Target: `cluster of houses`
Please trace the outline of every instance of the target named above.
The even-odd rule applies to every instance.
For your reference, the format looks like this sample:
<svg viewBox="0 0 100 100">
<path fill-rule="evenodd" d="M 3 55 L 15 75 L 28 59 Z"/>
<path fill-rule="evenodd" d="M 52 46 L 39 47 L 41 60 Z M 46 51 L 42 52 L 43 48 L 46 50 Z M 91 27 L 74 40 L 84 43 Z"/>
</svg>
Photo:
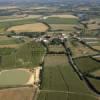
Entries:
<svg viewBox="0 0 100 100">
<path fill-rule="evenodd" d="M 59 34 L 55 34 L 57 35 L 52 34 L 48 35 L 44 35 L 38 38 L 33 38 L 33 40 L 35 40 L 37 42 L 43 42 L 47 44 L 51 43 L 53 41 L 57 41 L 64 42 L 62 41 L 67 40 L 69 35 L 68 35 L 61 33 Z"/>
</svg>

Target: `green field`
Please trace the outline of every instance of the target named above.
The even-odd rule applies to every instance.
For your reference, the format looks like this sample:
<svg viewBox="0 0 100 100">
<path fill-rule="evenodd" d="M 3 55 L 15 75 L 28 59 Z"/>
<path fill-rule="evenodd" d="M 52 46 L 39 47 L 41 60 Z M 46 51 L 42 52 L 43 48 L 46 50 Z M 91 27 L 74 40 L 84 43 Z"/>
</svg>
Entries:
<svg viewBox="0 0 100 100">
<path fill-rule="evenodd" d="M 16 70 L 10 70 L 1 72 L 0 75 L 0 86 L 7 86 L 11 85 L 9 86 L 14 85 L 25 85 L 28 81 L 30 77 L 30 73 L 26 72 L 28 71 L 23 70 L 19 70 L 15 69 Z"/>
<path fill-rule="evenodd" d="M 19 44 L 25 42 L 19 39 L 16 39 L 10 38 L 8 39 L 0 39 L 0 45 L 6 45 Z"/>
<path fill-rule="evenodd" d="M 89 57 L 78 57 L 80 58 L 75 58 L 74 60 L 79 69 L 84 73 L 92 72 L 98 69 L 100 69 L 100 63 L 96 61 Z"/>
<path fill-rule="evenodd" d="M 43 20 L 45 22 L 49 24 L 78 24 L 78 19 L 72 18 L 65 18 L 53 17 L 48 17 L 47 19 Z"/>
<path fill-rule="evenodd" d="M 0 56 L 9 55 L 13 52 L 14 52 L 15 49 L 13 48 L 0 48 Z"/>
<path fill-rule="evenodd" d="M 26 68 L 30 68 L 38 66 L 44 53 L 44 50 L 43 45 L 42 47 L 40 43 L 36 43 L 33 42 L 29 43 L 28 43 L 21 46 L 17 49 L 14 49 L 12 53 L 12 48 L 11 51 L 10 49 L 9 51 L 7 47 L 6 49 L 8 50 L 2 49 L 2 52 L 6 53 L 7 51 L 7 54 L 6 54 L 2 56 L 1 55 L 0 64 L 0 69 L 6 69 L 17 68 L 22 67 Z M 9 53 L 10 51 L 11 53 Z M 1 50 L 1 47 L 0 49 Z"/>
<path fill-rule="evenodd" d="M 22 20 L 10 21 L 0 22 L 0 32 L 2 32 L 7 31 L 5 30 L 12 26 L 20 25 L 25 24 L 35 23 L 36 21 L 36 19 L 32 18 L 28 19 L 24 19 Z"/>
<path fill-rule="evenodd" d="M 89 78 L 88 78 L 92 85 L 99 91 L 100 91 L 100 80 L 99 79 Z"/>
<path fill-rule="evenodd" d="M 99 100 L 95 98 L 97 97 L 95 97 L 90 95 L 91 96 L 82 94 L 72 93 L 61 93 L 57 92 L 59 93 L 53 92 L 49 93 L 45 92 L 41 92 L 39 95 L 39 98 L 36 100 Z"/>
<path fill-rule="evenodd" d="M 95 94 L 92 93 L 92 91 L 88 88 L 88 86 L 84 83 L 85 82 L 79 79 L 79 77 L 77 75 L 73 70 L 72 67 L 67 63 L 67 59 L 65 59 L 66 61 L 65 63 L 63 63 L 63 65 L 60 63 L 59 62 L 63 62 L 63 59 L 62 60 L 61 59 L 58 59 L 58 62 L 57 62 L 57 60 L 56 60 L 56 63 L 59 63 L 59 65 L 56 64 L 56 65 L 53 62 L 53 60 L 58 58 L 58 55 L 54 55 L 54 59 L 51 57 L 51 60 L 50 60 L 50 55 L 48 55 L 49 56 L 49 59 L 48 58 L 47 56 L 45 60 L 45 65 L 44 65 L 43 76 L 42 77 L 41 91 L 40 94 L 38 95 L 38 100 L 97 100 L 96 98 L 94 98 L 95 97 Z M 63 58 L 66 58 L 65 55 L 63 55 Z M 50 62 L 53 63 L 51 66 Z M 91 97 L 92 94 L 94 97 Z M 50 60 L 50 61 L 47 61 L 47 60 Z M 48 65 L 47 62 L 49 62 Z M 62 56 L 61 57 L 62 58 Z M 60 58 L 60 57 L 59 57 Z"/>
</svg>

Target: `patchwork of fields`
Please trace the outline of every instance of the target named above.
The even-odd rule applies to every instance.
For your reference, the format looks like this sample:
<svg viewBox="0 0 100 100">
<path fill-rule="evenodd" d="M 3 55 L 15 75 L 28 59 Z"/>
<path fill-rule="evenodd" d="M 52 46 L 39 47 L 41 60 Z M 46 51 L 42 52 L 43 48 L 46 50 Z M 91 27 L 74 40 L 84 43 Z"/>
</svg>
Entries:
<svg viewBox="0 0 100 100">
<path fill-rule="evenodd" d="M 41 59 L 44 53 L 44 49 L 42 45 L 40 43 L 36 43 L 32 42 L 31 43 L 27 43 L 23 45 L 16 49 L 12 48 L 0 48 L 1 53 L 0 51 L 1 58 L 0 61 L 0 69 L 6 69 L 17 68 L 21 67 L 22 68 L 33 68 L 39 65 L 41 61 Z"/>
<path fill-rule="evenodd" d="M 93 72 L 96 70 L 100 69 L 100 63 L 94 60 L 90 57 L 78 57 L 80 58 L 75 58 L 74 60 L 79 69 L 84 73 Z"/>
<path fill-rule="evenodd" d="M 36 19 L 32 18 L 28 19 L 18 20 L 12 21 L 0 22 L 0 32 L 5 32 L 9 27 L 19 25 L 28 24 L 32 23 L 36 23 Z"/>
<path fill-rule="evenodd" d="M 85 81 L 80 80 L 76 73 L 74 73 L 72 68 L 69 64 L 65 55 L 59 55 L 61 56 L 55 55 L 53 56 L 47 55 L 46 59 L 45 57 L 45 62 L 44 67 L 42 81 L 41 88 L 40 92 L 41 91 L 38 97 L 38 100 L 68 100 L 66 99 L 72 100 L 76 99 L 81 100 L 79 99 L 84 100 L 84 99 L 87 100 L 97 100 L 95 95 L 92 92 L 87 86 L 84 82 Z M 54 58 L 55 60 L 56 63 L 54 63 Z M 62 64 L 63 62 L 63 66 Z"/>
<path fill-rule="evenodd" d="M 14 100 L 18 99 L 19 100 L 33 100 L 34 94 L 37 96 L 37 100 L 98 100 L 98 98 L 97 94 L 92 91 L 88 86 L 85 81 L 80 79 L 73 68 L 69 62 L 69 60 L 65 54 L 66 54 L 66 52 L 62 45 L 55 45 L 49 44 L 48 47 L 49 52 L 47 52 L 47 54 L 44 59 L 44 62 L 42 68 L 42 73 L 40 77 L 41 78 L 40 87 L 38 95 L 34 93 L 36 91 L 32 88 L 27 88 L 20 90 L 21 88 L 12 90 L 8 89 L 9 90 L 0 90 L 0 100 L 8 100 L 6 99 L 11 98 Z M 42 64 L 42 59 L 45 53 L 46 53 L 45 49 L 42 44 L 38 42 L 34 42 L 30 40 L 28 40 L 32 42 L 24 42 L 17 39 L 11 38 L 6 37 L 8 38 L 3 37 L 5 38 L 0 38 L 0 71 L 1 69 L 0 76 L 0 86 L 7 85 L 5 86 L 14 85 L 31 85 L 27 82 L 29 82 L 30 78 L 33 74 L 28 71 L 24 70 L 13 70 L 16 69 L 22 68 L 26 69 L 26 68 L 31 70 L 35 67 L 37 67 Z M 95 76 L 100 78 L 100 62 L 94 60 L 89 56 L 83 57 L 79 57 L 85 55 L 96 54 L 96 52 L 79 43 L 76 41 L 69 39 L 69 49 L 70 47 L 72 52 L 73 56 L 78 58 L 73 58 L 75 63 L 77 67 L 81 72 L 91 83 L 97 90 L 100 90 L 100 81 L 95 78 L 92 77 L 96 77 Z M 48 31 L 48 27 L 41 23 L 37 23 L 37 18 L 34 18 L 30 16 L 29 19 L 14 20 L 10 20 L 2 22 L 1 20 L 0 25 L 0 32 L 8 32 L 12 31 L 19 32 L 44 32 Z M 58 30 L 58 35 L 59 33 L 59 29 L 61 32 L 61 30 L 65 32 L 65 34 L 69 32 L 70 31 L 75 31 L 76 24 L 77 25 L 79 25 L 79 19 L 76 17 L 72 15 L 64 16 L 53 15 L 43 19 L 41 21 L 45 22 L 50 25 L 50 26 L 52 30 Z M 92 78 L 89 76 L 91 74 Z M 91 45 L 94 46 L 98 46 L 96 45 Z M 90 42 L 92 41 L 88 41 L 86 42 Z"/>
</svg>

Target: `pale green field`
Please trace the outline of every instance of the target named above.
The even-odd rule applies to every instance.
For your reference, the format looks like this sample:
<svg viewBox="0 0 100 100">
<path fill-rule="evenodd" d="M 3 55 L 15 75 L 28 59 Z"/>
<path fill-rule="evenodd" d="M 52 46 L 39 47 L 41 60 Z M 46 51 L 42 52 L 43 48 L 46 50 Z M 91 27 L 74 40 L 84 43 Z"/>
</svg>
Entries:
<svg viewBox="0 0 100 100">
<path fill-rule="evenodd" d="M 4 86 L 13 85 L 25 85 L 29 79 L 30 77 L 30 73 L 24 70 L 20 70 L 14 69 L 16 70 L 10 70 L 1 72 L 0 75 L 0 86 Z"/>
</svg>

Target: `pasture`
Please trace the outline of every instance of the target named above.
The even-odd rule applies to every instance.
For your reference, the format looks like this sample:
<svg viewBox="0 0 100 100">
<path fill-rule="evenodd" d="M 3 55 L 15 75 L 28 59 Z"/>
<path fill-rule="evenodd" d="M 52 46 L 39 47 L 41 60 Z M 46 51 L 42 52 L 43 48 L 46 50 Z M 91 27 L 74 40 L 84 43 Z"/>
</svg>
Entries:
<svg viewBox="0 0 100 100">
<path fill-rule="evenodd" d="M 100 63 L 94 60 L 88 56 L 89 57 L 83 57 L 75 58 L 74 60 L 79 69 L 84 73 L 87 73 L 92 72 L 96 70 L 100 69 Z"/>
<path fill-rule="evenodd" d="M 42 79 L 40 94 L 38 96 L 38 100 L 67 100 L 69 97 L 70 99 L 68 100 L 73 100 L 78 99 L 80 100 L 81 97 L 81 100 L 84 100 L 85 97 L 85 100 L 97 100 L 95 96 L 87 86 L 84 82 L 85 81 L 80 80 L 76 73 L 75 74 L 71 66 L 68 64 L 67 59 L 65 55 L 60 56 L 58 55 L 52 55 L 54 56 L 47 55 L 47 57 L 45 59 L 43 74 Z M 56 60 L 55 62 L 57 63 L 54 63 L 54 61 L 55 59 Z M 60 63 L 59 64 L 59 65 L 56 64 Z M 91 96 L 92 94 L 93 96 L 93 97 Z"/>
<path fill-rule="evenodd" d="M 47 16 L 47 19 L 49 17 L 53 18 L 52 17 L 65 18 L 71 18 L 78 19 L 78 17 L 73 15 L 65 14 L 61 14 L 63 15 L 55 15 Z"/>
<path fill-rule="evenodd" d="M 0 86 L 11 86 L 24 85 L 30 84 L 30 85 L 34 83 L 34 79 L 31 83 L 27 83 L 29 82 L 32 75 L 33 74 L 26 69 L 13 69 L 11 70 L 4 70 L 0 72 Z"/>
<path fill-rule="evenodd" d="M 74 18 L 65 18 L 53 17 L 49 17 L 45 19 L 42 20 L 45 22 L 49 24 L 78 24 L 78 19 Z"/>
</svg>

